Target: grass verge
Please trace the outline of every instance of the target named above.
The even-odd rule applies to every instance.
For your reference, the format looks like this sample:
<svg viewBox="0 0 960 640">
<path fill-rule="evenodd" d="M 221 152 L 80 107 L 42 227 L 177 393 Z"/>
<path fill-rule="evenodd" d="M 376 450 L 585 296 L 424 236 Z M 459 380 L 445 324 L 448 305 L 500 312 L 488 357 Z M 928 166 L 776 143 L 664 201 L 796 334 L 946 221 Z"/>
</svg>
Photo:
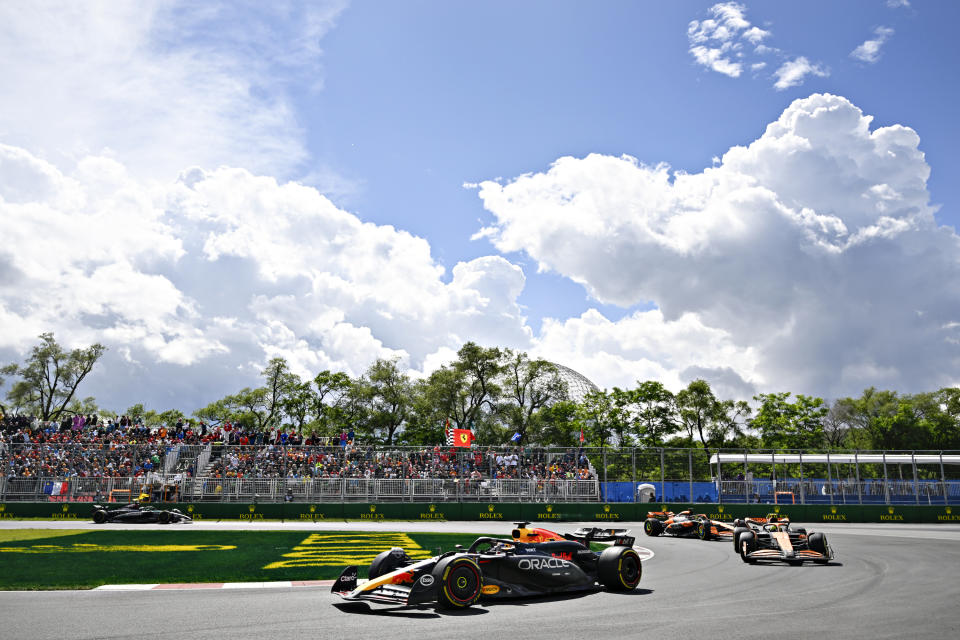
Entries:
<svg viewBox="0 0 960 640">
<path fill-rule="evenodd" d="M 377 553 L 395 546 L 403 547 L 414 558 L 426 558 L 459 545 L 469 546 L 479 534 L 270 531 L 193 531 L 183 527 L 160 531 L 85 531 L 13 530 L 0 532 L 0 590 L 83 589 L 107 584 L 244 582 L 334 579 L 347 564 L 358 564 L 363 577 L 369 563 Z"/>
</svg>

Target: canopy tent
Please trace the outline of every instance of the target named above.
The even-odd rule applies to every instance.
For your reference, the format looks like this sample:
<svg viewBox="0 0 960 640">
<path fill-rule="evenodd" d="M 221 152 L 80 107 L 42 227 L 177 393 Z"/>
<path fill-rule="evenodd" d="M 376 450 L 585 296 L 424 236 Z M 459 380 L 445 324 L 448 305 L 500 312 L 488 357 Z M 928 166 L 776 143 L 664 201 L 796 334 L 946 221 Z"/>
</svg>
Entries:
<svg viewBox="0 0 960 640">
<path fill-rule="evenodd" d="M 808 463 L 853 464 L 941 464 L 960 465 L 960 454 L 944 454 L 878 453 L 874 452 L 864 453 L 839 452 L 835 453 L 743 453 L 725 453 L 713 454 L 710 459 L 711 464 L 725 463 L 796 464 Z"/>
</svg>

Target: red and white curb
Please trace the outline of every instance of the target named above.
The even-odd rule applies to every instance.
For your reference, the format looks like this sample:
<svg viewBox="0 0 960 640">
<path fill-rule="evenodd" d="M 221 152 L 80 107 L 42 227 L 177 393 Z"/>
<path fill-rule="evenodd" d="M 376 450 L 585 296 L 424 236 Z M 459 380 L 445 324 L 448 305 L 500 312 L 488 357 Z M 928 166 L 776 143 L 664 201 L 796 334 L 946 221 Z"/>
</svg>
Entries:
<svg viewBox="0 0 960 640">
<path fill-rule="evenodd" d="M 158 590 L 191 590 L 214 589 L 247 589 L 280 588 L 313 587 L 332 586 L 335 580 L 313 580 L 311 581 L 292 581 L 205 583 L 157 584 L 129 584 L 107 585 L 97 587 L 93 590 L 108 591 L 135 591 Z"/>
<path fill-rule="evenodd" d="M 656 554 L 651 549 L 643 547 L 637 546 L 633 546 L 634 550 L 637 552 L 640 557 L 641 561 L 647 561 L 653 558 Z"/>
</svg>

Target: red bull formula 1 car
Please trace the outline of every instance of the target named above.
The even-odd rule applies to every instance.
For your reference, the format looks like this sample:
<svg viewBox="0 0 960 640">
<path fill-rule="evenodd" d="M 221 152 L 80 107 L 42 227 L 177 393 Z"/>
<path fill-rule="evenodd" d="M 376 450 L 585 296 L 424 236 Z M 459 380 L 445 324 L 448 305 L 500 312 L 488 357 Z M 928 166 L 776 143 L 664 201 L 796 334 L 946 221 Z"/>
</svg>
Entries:
<svg viewBox="0 0 960 640">
<path fill-rule="evenodd" d="M 779 561 L 791 564 L 799 564 L 810 561 L 825 564 L 834 558 L 834 553 L 824 534 L 819 532 L 809 533 L 803 527 L 792 528 L 789 519 L 785 517 L 769 516 L 765 519 L 755 518 L 736 520 L 733 538 L 734 548 L 744 562 L 753 564 L 758 561 Z"/>
<path fill-rule="evenodd" d="M 598 590 L 633 591 L 640 582 L 642 571 L 640 557 L 633 548 L 634 538 L 625 530 L 586 528 L 562 535 L 543 529 L 531 528 L 524 521 L 514 529 L 512 538 L 479 537 L 465 552 L 459 548 L 422 561 L 412 561 L 400 547 L 378 554 L 369 567 L 367 582 L 358 582 L 358 566 L 346 567 L 333 586 L 332 592 L 349 601 L 369 601 L 403 606 L 435 604 L 444 608 L 466 608 L 476 603 L 481 597 L 487 600 Z M 590 549 L 590 542 L 612 542 L 611 546 L 598 553 Z"/>
</svg>

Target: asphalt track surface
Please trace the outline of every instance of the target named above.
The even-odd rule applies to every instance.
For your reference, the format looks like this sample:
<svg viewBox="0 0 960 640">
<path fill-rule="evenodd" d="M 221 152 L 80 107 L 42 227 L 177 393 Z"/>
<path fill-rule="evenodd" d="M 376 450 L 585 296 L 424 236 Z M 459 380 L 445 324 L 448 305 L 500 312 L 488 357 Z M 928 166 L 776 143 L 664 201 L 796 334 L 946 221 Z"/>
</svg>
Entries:
<svg viewBox="0 0 960 640">
<path fill-rule="evenodd" d="M 484 604 L 459 612 L 346 603 L 329 593 L 329 587 L 224 590 L 0 592 L 0 638 L 41 640 L 142 638 L 153 634 L 167 639 L 212 640 L 320 638 L 459 639 L 619 638 L 648 637 L 706 640 L 713 637 L 750 638 L 956 638 L 960 633 L 960 525 L 846 525 L 808 526 L 826 533 L 838 557 L 831 565 L 746 565 L 734 553 L 730 543 L 638 535 L 637 545 L 654 550 L 655 556 L 644 563 L 641 586 L 631 594 L 606 593 Z M 186 525 L 193 528 L 416 531 L 431 530 L 508 534 L 509 523 L 389 523 L 343 522 L 278 524 L 268 523 L 209 523 Z M 83 523 L 6 521 L 2 527 L 79 528 Z M 581 524 L 543 525 L 562 531 L 572 530 Z M 641 523 L 620 523 L 640 534 Z"/>
</svg>

